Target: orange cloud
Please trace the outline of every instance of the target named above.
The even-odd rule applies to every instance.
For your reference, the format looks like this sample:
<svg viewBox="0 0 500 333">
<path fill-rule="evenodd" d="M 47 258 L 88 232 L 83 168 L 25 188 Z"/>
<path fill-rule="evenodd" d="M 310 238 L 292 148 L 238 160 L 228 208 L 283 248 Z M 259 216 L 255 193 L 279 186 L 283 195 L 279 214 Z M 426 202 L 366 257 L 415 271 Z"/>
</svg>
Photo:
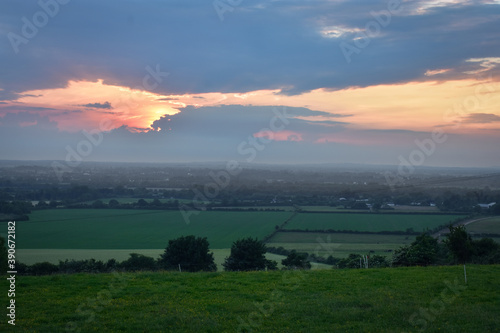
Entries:
<svg viewBox="0 0 500 333">
<path fill-rule="evenodd" d="M 451 126 L 461 121 L 468 114 L 476 113 L 497 114 L 500 107 L 500 85 L 495 81 L 468 79 L 439 82 L 411 82 L 389 85 L 380 85 L 361 88 L 352 88 L 334 91 L 319 89 L 299 95 L 290 96 L 280 95 L 278 90 L 262 90 L 243 93 L 221 93 L 217 92 L 200 94 L 164 95 L 112 85 L 104 84 L 101 79 L 95 82 L 85 81 L 70 81 L 65 88 L 27 91 L 17 100 L 7 105 L 0 106 L 0 116 L 3 108 L 10 106 L 23 107 L 42 107 L 51 120 L 57 122 L 60 129 L 71 131 L 96 128 L 103 119 L 110 119 L 114 127 L 127 126 L 138 131 L 152 130 L 150 125 L 162 116 L 175 114 L 188 105 L 198 107 L 224 105 L 284 105 L 292 107 L 304 107 L 309 109 L 331 113 L 333 117 L 310 117 L 304 120 L 321 123 L 326 120 L 344 122 L 346 127 L 356 129 L 397 129 L 417 131 L 430 131 L 437 126 Z M 451 131 L 464 132 L 478 128 L 478 124 L 462 122 L 460 126 L 452 126 Z M 286 132 L 277 135 L 276 140 L 291 140 Z M 294 133 L 299 140 L 303 139 L 299 133 Z M 481 127 L 493 128 L 496 124 Z M 436 70 L 433 74 L 444 71 Z"/>
<path fill-rule="evenodd" d="M 48 109 L 46 114 L 52 120 L 57 122 L 60 129 L 71 131 L 86 129 L 98 128 L 100 122 L 105 119 L 112 121 L 114 127 L 126 126 L 137 129 L 148 129 L 153 121 L 165 114 L 174 114 L 179 111 L 166 100 L 162 100 L 165 96 L 139 90 L 135 90 L 125 87 L 104 84 L 101 79 L 96 82 L 84 81 L 70 81 L 66 88 L 27 91 L 12 104 L 15 105 L 29 107 L 40 107 Z"/>
</svg>

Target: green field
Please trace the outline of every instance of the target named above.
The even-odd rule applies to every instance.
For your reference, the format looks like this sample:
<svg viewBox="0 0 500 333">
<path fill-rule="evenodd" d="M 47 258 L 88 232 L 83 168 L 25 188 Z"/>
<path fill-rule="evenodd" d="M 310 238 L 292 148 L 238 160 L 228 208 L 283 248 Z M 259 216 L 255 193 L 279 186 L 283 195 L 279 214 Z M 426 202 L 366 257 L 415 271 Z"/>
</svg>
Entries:
<svg viewBox="0 0 500 333">
<path fill-rule="evenodd" d="M 267 246 L 280 247 L 287 249 L 294 249 L 312 254 L 320 255 L 326 258 L 330 255 L 340 258 L 346 257 L 351 253 L 367 254 L 373 251 L 372 254 L 376 254 L 386 256 L 390 259 L 394 250 L 404 245 L 410 244 L 416 236 L 395 235 L 359 234 L 335 233 L 294 232 L 278 232 L 268 241 Z"/>
<path fill-rule="evenodd" d="M 179 211 L 147 210 L 77 209 L 52 209 L 33 212 L 30 216 L 30 221 L 21 221 L 16 224 L 16 244 L 19 260 L 28 264 L 43 261 L 56 263 L 60 260 L 71 259 L 87 259 L 106 260 L 113 258 L 120 261 L 128 258 L 129 253 L 134 252 L 156 257 L 163 251 L 169 240 L 185 235 L 193 235 L 207 238 L 212 249 L 228 252 L 231 245 L 237 239 L 250 236 L 262 239 L 274 231 L 276 225 L 280 225 L 292 215 L 292 211 L 282 212 L 253 212 L 209 211 L 191 215 L 190 223 L 186 223 Z M 394 250 L 413 241 L 414 236 L 348 234 L 284 233 L 278 232 L 266 245 L 307 252 L 324 256 L 345 257 L 351 253 L 373 253 L 391 257 Z M 404 230 L 412 228 L 416 231 L 434 227 L 460 217 L 455 215 L 419 215 L 298 213 L 285 228 L 294 229 L 348 229 L 365 231 Z M 217 262 L 222 264 L 223 258 Z"/>
<path fill-rule="evenodd" d="M 154 249 L 165 248 L 169 239 L 173 239 L 183 235 L 193 235 L 207 238 L 211 248 L 230 248 L 232 243 L 237 239 L 250 236 L 261 239 L 273 231 L 276 224 L 280 224 L 290 216 L 290 212 L 201 212 L 197 215 L 192 215 L 188 225 L 179 211 L 139 210 L 103 210 L 84 209 L 78 210 L 60 209 L 36 211 L 30 215 L 30 221 L 17 222 L 16 226 L 17 248 L 22 249 Z"/>
<path fill-rule="evenodd" d="M 325 230 L 329 229 L 336 230 L 346 230 L 376 232 L 385 231 L 404 231 L 411 228 L 415 231 L 420 232 L 440 226 L 466 216 L 454 215 L 431 215 L 391 214 L 353 214 L 304 213 L 296 215 L 286 226 L 285 229 L 314 230 Z"/>
<path fill-rule="evenodd" d="M 394 269 L 295 271 L 212 273 L 169 273 L 83 274 L 34 277 L 18 277 L 16 295 L 16 327 L 8 325 L 5 306 L 0 328 L 2 332 L 235 332 L 418 332 L 497 332 L 500 325 L 500 303 L 498 299 L 500 292 L 500 265 L 482 266 L 468 265 L 468 284 L 464 286 L 462 266 L 400 268 Z M 1 290 L 8 290 L 7 280 L 2 277 L 0 285 Z M 7 293 L 2 292 L 0 298 L 1 304 L 8 304 Z"/>
<path fill-rule="evenodd" d="M 491 218 L 475 222 L 472 223 L 467 225 L 466 228 L 469 233 L 481 233 L 500 234 L 500 217 L 493 217 L 495 218 Z"/>
</svg>

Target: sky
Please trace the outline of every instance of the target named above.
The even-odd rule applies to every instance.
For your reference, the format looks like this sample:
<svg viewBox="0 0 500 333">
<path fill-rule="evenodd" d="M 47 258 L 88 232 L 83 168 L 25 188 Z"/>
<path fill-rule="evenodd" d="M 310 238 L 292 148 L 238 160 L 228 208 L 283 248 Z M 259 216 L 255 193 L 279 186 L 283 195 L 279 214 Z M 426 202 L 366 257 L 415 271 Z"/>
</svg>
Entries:
<svg viewBox="0 0 500 333">
<path fill-rule="evenodd" d="M 419 166 L 500 167 L 500 0 L 457 1 L 449 0 L 438 1 L 234 0 L 173 1 L 157 0 L 47 0 L 33 1 L 3 0 L 0 4 L 0 159 L 27 160 L 60 160 L 69 168 L 85 161 L 166 162 L 237 161 L 251 163 L 356 163 L 406 166 L 406 170 Z"/>
</svg>

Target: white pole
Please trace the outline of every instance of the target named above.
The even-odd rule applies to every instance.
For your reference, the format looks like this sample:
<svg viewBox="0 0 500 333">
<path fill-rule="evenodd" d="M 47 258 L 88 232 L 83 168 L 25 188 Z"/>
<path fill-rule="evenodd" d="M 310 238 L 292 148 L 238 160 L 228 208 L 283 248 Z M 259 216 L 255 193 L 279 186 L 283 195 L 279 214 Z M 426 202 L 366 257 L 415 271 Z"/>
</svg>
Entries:
<svg viewBox="0 0 500 333">
<path fill-rule="evenodd" d="M 179 270 L 179 272 L 183 272 L 181 270 L 181 266 L 182 265 L 178 264 Z"/>
</svg>

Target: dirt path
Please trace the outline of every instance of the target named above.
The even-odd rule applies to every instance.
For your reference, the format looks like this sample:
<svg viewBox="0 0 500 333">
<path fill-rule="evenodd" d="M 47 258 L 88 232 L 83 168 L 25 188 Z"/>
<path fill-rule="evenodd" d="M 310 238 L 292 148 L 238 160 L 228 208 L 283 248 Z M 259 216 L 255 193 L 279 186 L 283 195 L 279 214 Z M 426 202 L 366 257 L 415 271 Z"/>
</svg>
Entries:
<svg viewBox="0 0 500 333">
<path fill-rule="evenodd" d="M 463 225 L 465 226 L 472 223 L 484 220 L 494 218 L 492 217 L 482 217 L 484 218 L 479 218 L 470 220 L 462 221 L 455 224 L 452 225 L 454 226 L 458 226 Z M 441 234 L 450 232 L 448 228 L 444 228 L 433 234 L 431 236 L 435 238 L 438 238 Z"/>
</svg>

